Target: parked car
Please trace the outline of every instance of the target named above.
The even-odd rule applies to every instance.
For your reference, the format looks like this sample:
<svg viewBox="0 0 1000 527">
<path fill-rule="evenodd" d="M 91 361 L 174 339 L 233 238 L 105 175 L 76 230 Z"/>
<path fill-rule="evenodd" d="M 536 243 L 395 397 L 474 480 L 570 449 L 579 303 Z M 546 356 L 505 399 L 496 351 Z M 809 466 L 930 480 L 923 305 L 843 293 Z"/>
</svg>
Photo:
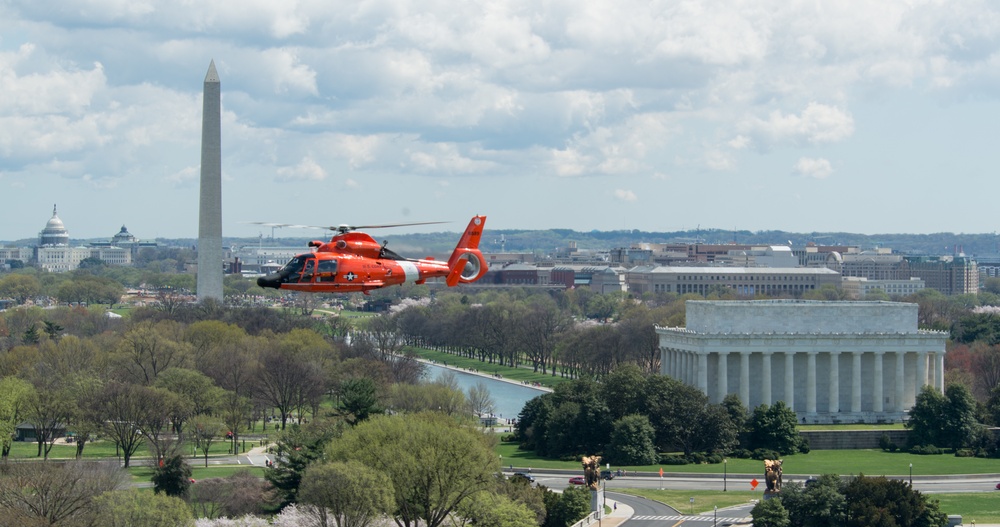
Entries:
<svg viewBox="0 0 1000 527">
<path fill-rule="evenodd" d="M 535 477 L 530 474 L 523 472 L 516 472 L 511 475 L 511 479 L 526 479 L 529 483 L 535 481 Z"/>
<path fill-rule="evenodd" d="M 586 483 L 585 478 L 582 476 L 577 476 L 569 479 L 569 483 L 571 484 L 578 485 L 585 485 Z"/>
</svg>

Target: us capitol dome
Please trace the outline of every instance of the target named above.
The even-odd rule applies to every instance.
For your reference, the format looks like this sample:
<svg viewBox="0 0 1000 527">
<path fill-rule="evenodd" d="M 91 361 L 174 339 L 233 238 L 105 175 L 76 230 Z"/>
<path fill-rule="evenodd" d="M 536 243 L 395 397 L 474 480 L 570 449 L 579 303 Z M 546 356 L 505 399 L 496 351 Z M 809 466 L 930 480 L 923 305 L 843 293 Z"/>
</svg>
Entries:
<svg viewBox="0 0 1000 527">
<path fill-rule="evenodd" d="M 62 221 L 57 214 L 56 207 L 54 204 L 52 217 L 47 223 L 45 227 L 39 234 L 39 246 L 43 247 L 48 246 L 69 246 L 69 234 Z"/>
</svg>

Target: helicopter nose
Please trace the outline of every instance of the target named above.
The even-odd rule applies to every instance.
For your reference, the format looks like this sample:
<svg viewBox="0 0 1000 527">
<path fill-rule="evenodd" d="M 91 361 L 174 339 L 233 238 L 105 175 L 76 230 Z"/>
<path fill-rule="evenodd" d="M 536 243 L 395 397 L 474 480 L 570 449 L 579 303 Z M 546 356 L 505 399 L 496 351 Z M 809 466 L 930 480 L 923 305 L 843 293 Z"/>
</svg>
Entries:
<svg viewBox="0 0 1000 527">
<path fill-rule="evenodd" d="M 271 274 L 266 276 L 260 277 L 257 280 L 257 286 L 264 288 L 270 288 L 279 289 L 281 281 L 279 274 Z"/>
</svg>

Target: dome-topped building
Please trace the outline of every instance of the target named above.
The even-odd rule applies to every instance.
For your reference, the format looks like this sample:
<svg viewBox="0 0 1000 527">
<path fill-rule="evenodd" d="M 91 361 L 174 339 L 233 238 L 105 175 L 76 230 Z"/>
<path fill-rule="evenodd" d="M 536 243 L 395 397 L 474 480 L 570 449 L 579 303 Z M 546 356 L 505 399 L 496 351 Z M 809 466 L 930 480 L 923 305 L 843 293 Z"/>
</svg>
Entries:
<svg viewBox="0 0 1000 527">
<path fill-rule="evenodd" d="M 120 231 L 111 238 L 111 245 L 120 247 L 135 244 L 139 241 L 135 236 L 129 233 L 125 225 L 123 225 Z"/>
<path fill-rule="evenodd" d="M 69 246 L 69 234 L 62 221 L 57 215 L 56 206 L 54 205 L 52 218 L 48 221 L 44 229 L 39 234 L 39 246 Z"/>
</svg>

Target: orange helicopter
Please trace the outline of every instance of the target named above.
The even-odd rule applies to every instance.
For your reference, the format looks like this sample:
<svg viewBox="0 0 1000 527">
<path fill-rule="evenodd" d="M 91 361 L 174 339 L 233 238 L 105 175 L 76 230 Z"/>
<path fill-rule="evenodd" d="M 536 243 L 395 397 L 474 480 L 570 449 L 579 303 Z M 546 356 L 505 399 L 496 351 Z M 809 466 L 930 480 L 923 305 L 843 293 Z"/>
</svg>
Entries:
<svg viewBox="0 0 1000 527">
<path fill-rule="evenodd" d="M 435 222 L 388 225 L 323 227 L 337 232 L 329 242 L 311 241 L 308 245 L 316 250 L 296 256 L 277 272 L 258 278 L 257 283 L 260 287 L 309 292 L 337 293 L 358 292 L 368 294 L 371 290 L 409 282 L 423 285 L 427 279 L 443 277 L 449 287 L 478 280 L 487 272 L 488 266 L 478 247 L 485 223 L 486 216 L 473 216 L 447 263 L 430 258 L 412 259 L 403 257 L 388 249 L 367 234 L 355 230 L 429 224 Z"/>
</svg>

